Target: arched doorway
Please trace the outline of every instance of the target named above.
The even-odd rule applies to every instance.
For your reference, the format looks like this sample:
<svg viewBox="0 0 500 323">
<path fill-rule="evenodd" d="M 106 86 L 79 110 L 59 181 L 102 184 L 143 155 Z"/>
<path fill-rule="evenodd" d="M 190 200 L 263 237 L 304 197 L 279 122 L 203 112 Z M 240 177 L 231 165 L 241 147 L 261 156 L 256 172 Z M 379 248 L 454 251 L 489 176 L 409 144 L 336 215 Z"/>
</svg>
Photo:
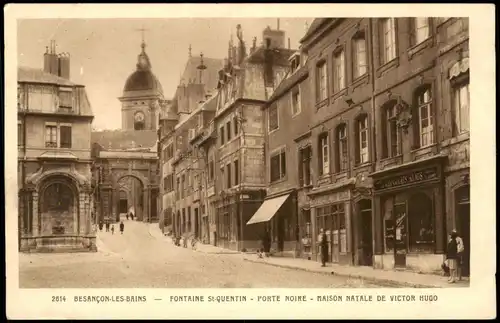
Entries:
<svg viewBox="0 0 500 323">
<path fill-rule="evenodd" d="M 373 246 L 372 223 L 372 204 L 371 200 L 367 199 L 362 199 L 356 203 L 360 223 L 359 230 L 359 252 L 360 250 L 359 259 L 359 265 L 364 266 L 372 266 L 373 262 Z"/>
<path fill-rule="evenodd" d="M 462 239 L 464 244 L 464 249 L 462 262 L 462 276 L 468 277 L 470 273 L 470 185 L 464 185 L 455 190 L 455 224 L 459 235 Z"/>
<path fill-rule="evenodd" d="M 139 179 L 134 176 L 130 175 L 125 175 L 118 180 L 117 184 L 119 188 L 118 194 L 115 207 L 116 211 L 115 215 L 116 217 L 116 221 L 120 221 L 120 217 L 125 217 L 127 213 L 133 213 L 134 219 L 141 220 L 146 213 L 144 200 L 144 187 L 142 183 Z"/>
<path fill-rule="evenodd" d="M 39 190 L 41 198 L 39 199 L 40 221 L 41 235 L 70 235 L 78 233 L 80 224 L 79 222 L 78 201 L 77 197 L 78 195 L 77 189 L 70 179 L 64 176 L 54 176 L 45 180 Z"/>
</svg>

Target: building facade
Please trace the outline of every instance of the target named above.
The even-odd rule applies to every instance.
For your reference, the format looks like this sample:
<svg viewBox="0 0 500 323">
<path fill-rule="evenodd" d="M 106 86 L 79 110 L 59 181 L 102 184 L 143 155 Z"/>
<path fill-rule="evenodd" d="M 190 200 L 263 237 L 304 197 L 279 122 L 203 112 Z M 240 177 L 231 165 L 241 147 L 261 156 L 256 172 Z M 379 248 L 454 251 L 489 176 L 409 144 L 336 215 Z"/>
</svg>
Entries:
<svg viewBox="0 0 500 323">
<path fill-rule="evenodd" d="M 311 124 L 311 136 L 313 140 L 313 188 L 309 194 L 312 212 L 314 237 L 324 228 L 329 240 L 329 260 L 333 262 L 384 268 L 403 267 L 410 270 L 431 272 L 439 270 L 445 253 L 447 232 L 456 227 L 468 242 L 469 235 L 468 150 L 469 145 L 468 38 L 468 19 L 448 18 L 416 18 L 315 19 L 302 41 L 302 47 L 309 57 L 309 78 L 312 82 L 313 96 L 309 104 L 315 106 Z M 312 253 L 320 255 L 316 247 Z"/>
<path fill-rule="evenodd" d="M 312 183 L 312 167 L 311 162 L 312 152 L 311 131 L 310 124 L 314 109 L 309 105 L 310 93 L 309 71 L 307 67 L 307 57 L 298 51 L 290 57 L 290 68 L 284 80 L 280 83 L 267 103 L 264 111 L 266 171 L 265 178 L 267 185 L 266 203 L 277 208 L 275 214 L 269 214 L 272 218 L 270 222 L 272 249 L 287 255 L 308 258 L 312 257 L 312 231 L 310 208 L 310 202 L 308 196 Z"/>
<path fill-rule="evenodd" d="M 216 182 L 217 198 L 214 203 L 217 228 L 217 245 L 234 250 L 255 250 L 261 248 L 262 235 L 268 218 L 262 217 L 267 213 L 266 208 L 262 206 L 266 195 L 265 164 L 264 104 L 271 96 L 285 75 L 289 64 L 288 58 L 294 52 L 285 47 L 285 32 L 278 29 L 274 30 L 268 27 L 263 31 L 261 46 L 257 47 L 255 41 L 247 55 L 246 46 L 242 39 L 242 30 L 238 24 L 237 29 L 238 44 L 234 46 L 230 43 L 228 61 L 220 75 L 219 84 L 219 97 L 217 111 L 214 120 L 214 127 L 218 134 L 216 143 L 218 158 L 215 171 L 219 178 Z"/>
<path fill-rule="evenodd" d="M 70 82 L 70 61 L 69 54 L 56 54 L 54 42 L 44 55 L 44 70 L 20 67 L 18 73 L 18 147 L 19 225 L 20 251 L 28 252 L 77 251 L 97 251 L 91 213 L 92 208 L 91 157 L 90 136 L 93 113 L 84 86 Z"/>
<path fill-rule="evenodd" d="M 141 46 L 142 50 L 137 59 L 136 69 L 128 78 L 125 83 L 123 94 L 119 99 L 122 104 L 122 126 L 120 130 L 93 131 L 91 139 L 92 143 L 92 156 L 94 160 L 93 175 L 98 188 L 95 192 L 95 210 L 99 222 L 117 222 L 128 213 L 132 213 L 138 221 L 155 222 L 159 220 L 160 209 L 158 205 L 160 172 L 158 160 L 158 135 L 160 112 L 168 103 L 164 98 L 161 84 L 153 73 L 149 57 L 145 51 L 146 44 L 143 42 Z"/>
<path fill-rule="evenodd" d="M 178 236 L 184 236 L 189 239 L 195 238 L 205 243 L 211 243 L 211 233 L 208 221 L 208 213 L 205 206 L 207 181 L 205 157 L 203 147 L 199 147 L 198 140 L 211 121 L 215 112 L 217 99 L 216 92 L 218 73 L 223 64 L 222 60 L 198 56 L 192 56 L 190 52 L 185 68 L 171 104 L 161 114 L 160 145 L 161 175 L 163 180 L 162 213 L 164 226 L 163 231 L 172 233 Z"/>
</svg>

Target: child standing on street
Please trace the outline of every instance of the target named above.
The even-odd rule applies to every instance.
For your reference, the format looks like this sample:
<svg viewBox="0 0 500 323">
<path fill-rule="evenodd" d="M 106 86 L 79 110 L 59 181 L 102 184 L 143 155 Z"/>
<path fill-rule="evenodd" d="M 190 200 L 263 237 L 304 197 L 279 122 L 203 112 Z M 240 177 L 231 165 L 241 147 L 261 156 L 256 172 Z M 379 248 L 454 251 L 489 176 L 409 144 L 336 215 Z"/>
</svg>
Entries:
<svg viewBox="0 0 500 323">
<path fill-rule="evenodd" d="M 114 225 L 111 225 L 111 233 L 114 234 Z"/>
<path fill-rule="evenodd" d="M 120 231 L 122 235 L 124 231 L 124 225 L 123 221 L 121 221 L 120 226 Z"/>
</svg>

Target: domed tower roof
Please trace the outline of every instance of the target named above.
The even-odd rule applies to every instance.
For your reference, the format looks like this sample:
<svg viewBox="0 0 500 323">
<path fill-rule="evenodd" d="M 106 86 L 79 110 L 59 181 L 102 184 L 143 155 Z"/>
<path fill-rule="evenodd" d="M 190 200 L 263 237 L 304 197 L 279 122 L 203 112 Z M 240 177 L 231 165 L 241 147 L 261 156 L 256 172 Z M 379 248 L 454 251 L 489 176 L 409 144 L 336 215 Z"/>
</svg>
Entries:
<svg viewBox="0 0 500 323">
<path fill-rule="evenodd" d="M 123 91 L 123 97 L 146 96 L 163 96 L 163 90 L 161 84 L 156 76 L 151 72 L 151 63 L 149 58 L 145 51 L 146 44 L 143 41 L 141 45 L 142 50 L 138 57 L 138 61 L 136 65 L 136 70 L 127 79 Z"/>
</svg>

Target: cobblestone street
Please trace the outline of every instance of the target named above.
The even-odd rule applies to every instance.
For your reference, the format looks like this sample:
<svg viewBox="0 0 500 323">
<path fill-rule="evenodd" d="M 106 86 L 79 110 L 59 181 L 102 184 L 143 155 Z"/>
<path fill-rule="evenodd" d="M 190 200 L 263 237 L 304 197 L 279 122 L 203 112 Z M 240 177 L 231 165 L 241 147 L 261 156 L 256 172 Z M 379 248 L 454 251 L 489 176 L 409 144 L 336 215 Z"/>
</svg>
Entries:
<svg viewBox="0 0 500 323">
<path fill-rule="evenodd" d="M 98 236 L 99 251 L 95 253 L 43 254 L 20 254 L 20 288 L 185 288 L 205 288 L 209 287 L 220 288 L 228 287 L 243 288 L 263 288 L 267 287 L 284 288 L 295 288 L 304 287 L 317 288 L 340 287 L 381 287 L 376 285 L 366 283 L 361 280 L 281 268 L 245 261 L 240 254 L 210 254 L 174 246 L 165 239 L 160 239 L 150 233 L 148 224 L 132 221 L 125 221 L 125 234 L 106 232 L 100 232 Z"/>
</svg>

